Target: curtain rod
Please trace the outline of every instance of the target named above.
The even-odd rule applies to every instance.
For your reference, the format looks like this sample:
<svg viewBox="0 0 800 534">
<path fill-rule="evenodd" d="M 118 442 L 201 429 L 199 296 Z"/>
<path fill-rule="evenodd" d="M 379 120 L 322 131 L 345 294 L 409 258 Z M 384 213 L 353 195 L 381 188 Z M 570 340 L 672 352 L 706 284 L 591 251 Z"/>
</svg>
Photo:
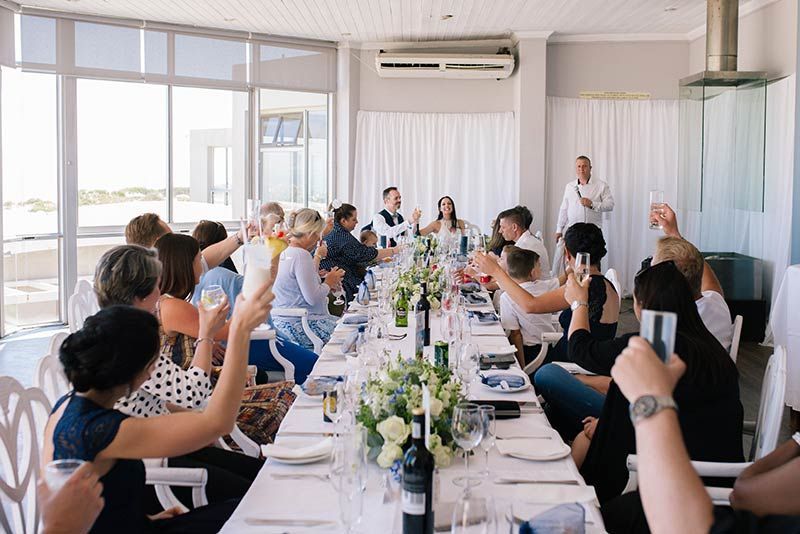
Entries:
<svg viewBox="0 0 800 534">
<path fill-rule="evenodd" d="M 66 12 L 17 4 L 8 0 L 0 0 L 0 5 L 21 14 L 39 16 L 59 18 L 71 20 L 112 24 L 157 30 L 199 34 L 200 35 L 233 38 L 268 42 L 279 44 L 307 46 L 336 49 L 337 43 L 330 41 L 323 41 L 289 37 L 237 30 L 230 30 L 135 19 Z"/>
</svg>

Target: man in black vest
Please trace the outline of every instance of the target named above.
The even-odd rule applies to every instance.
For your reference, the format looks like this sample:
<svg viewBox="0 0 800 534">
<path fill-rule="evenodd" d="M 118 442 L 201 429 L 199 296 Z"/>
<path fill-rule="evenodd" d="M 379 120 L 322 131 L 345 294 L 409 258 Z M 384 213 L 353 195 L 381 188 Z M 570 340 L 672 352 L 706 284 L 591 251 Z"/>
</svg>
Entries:
<svg viewBox="0 0 800 534">
<path fill-rule="evenodd" d="M 371 223 L 363 228 L 363 230 L 372 230 L 376 232 L 379 237 L 385 237 L 384 241 L 388 240 L 388 246 L 392 247 L 396 246 L 395 238 L 406 233 L 408 231 L 413 231 L 414 226 L 418 223 L 421 213 L 415 209 L 411 217 L 411 221 L 405 221 L 403 217 L 398 211 L 401 205 L 401 195 L 396 187 L 392 186 L 385 189 L 383 193 L 384 209 L 377 213 L 373 218 Z"/>
</svg>

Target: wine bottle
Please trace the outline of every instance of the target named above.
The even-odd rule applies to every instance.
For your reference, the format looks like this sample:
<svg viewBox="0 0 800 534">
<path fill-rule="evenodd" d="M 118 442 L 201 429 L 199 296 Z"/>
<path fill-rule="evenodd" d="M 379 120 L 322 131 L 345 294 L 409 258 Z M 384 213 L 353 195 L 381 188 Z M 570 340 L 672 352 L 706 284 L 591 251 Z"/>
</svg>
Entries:
<svg viewBox="0 0 800 534">
<path fill-rule="evenodd" d="M 404 289 L 400 289 L 400 293 L 397 300 L 395 308 L 395 327 L 408 327 L 408 321 L 409 303 Z"/>
<path fill-rule="evenodd" d="M 417 315 L 422 315 L 424 334 L 423 346 L 430 346 L 431 342 L 430 337 L 430 304 L 428 300 L 427 283 L 422 282 L 421 287 L 422 293 L 417 305 Z"/>
<path fill-rule="evenodd" d="M 415 408 L 412 412 L 412 443 L 405 455 L 403 463 L 403 487 L 402 494 L 403 534 L 432 534 L 434 530 L 433 503 L 434 467 L 434 458 L 425 446 L 425 417 L 423 408 Z"/>
</svg>

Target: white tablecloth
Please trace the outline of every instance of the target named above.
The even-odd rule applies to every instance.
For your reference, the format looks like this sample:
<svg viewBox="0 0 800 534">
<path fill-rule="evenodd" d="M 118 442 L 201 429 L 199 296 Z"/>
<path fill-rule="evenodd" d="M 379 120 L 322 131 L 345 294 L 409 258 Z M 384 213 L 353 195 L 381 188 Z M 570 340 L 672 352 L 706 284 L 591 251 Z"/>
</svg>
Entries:
<svg viewBox="0 0 800 534">
<path fill-rule="evenodd" d="M 776 346 L 783 346 L 787 352 L 786 404 L 795 410 L 800 412 L 800 321 L 791 314 L 797 312 L 800 301 L 800 264 L 788 267 L 781 283 L 778 295 L 770 314 L 770 320 L 766 343 L 772 342 Z"/>
<path fill-rule="evenodd" d="M 268 460 L 251 487 L 222 531 L 226 533 L 257 532 L 261 533 L 339 531 L 339 526 L 309 528 L 293 525 L 257 525 L 252 519 L 287 520 L 307 519 L 339 521 L 339 498 L 330 482 L 314 478 L 293 479 L 275 478 L 282 473 L 311 473 L 325 475 L 328 471 L 328 463 L 324 461 L 306 465 L 285 465 Z M 309 445 L 323 438 L 321 434 L 332 432 L 332 424 L 323 423 L 321 397 L 308 397 L 297 387 L 298 397 L 282 424 L 276 438 L 278 444 L 298 446 Z M 401 533 L 402 521 L 399 498 L 384 504 L 383 470 L 371 462 L 364 500 L 362 520 L 357 532 L 370 533 L 378 532 Z M 574 480 L 581 485 L 586 485 L 571 458 L 543 462 L 522 460 L 501 455 L 495 446 L 490 452 L 490 465 L 493 476 L 536 477 L 540 479 Z M 540 410 L 532 387 L 526 391 L 512 394 L 495 393 L 476 382 L 468 395 L 474 400 L 511 400 L 526 403 L 523 415 L 519 419 L 498 421 L 498 436 L 514 434 L 515 430 L 532 432 L 549 430 L 549 423 Z M 450 467 L 440 470 L 440 501 L 455 501 L 461 490 L 452 480 L 463 473 L 463 460 L 457 458 Z M 522 486 L 485 481 L 473 491 L 492 496 L 499 507 L 507 508 Z M 338 349 L 329 346 L 315 366 L 312 375 L 343 374 L 348 362 Z M 494 336 L 475 336 L 471 340 L 483 350 L 509 346 L 500 326 L 496 323 Z M 587 512 L 587 532 L 603 532 L 602 519 L 595 502 L 583 505 Z M 433 314 L 431 342 L 440 339 L 438 314 Z M 478 451 L 471 463 L 471 470 L 483 467 L 483 451 Z M 393 355 L 399 350 L 405 352 L 409 346 L 406 340 L 392 342 Z M 426 357 L 432 357 L 432 346 L 426 349 Z M 542 511 L 554 505 L 542 505 Z M 525 485 L 535 492 L 535 487 Z"/>
</svg>

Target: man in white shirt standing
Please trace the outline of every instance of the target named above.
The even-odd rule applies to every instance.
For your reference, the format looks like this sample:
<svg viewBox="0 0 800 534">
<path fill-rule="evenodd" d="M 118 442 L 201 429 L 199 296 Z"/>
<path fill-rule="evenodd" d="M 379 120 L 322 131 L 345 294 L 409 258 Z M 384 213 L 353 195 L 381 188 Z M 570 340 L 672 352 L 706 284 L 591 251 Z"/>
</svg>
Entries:
<svg viewBox="0 0 800 534">
<path fill-rule="evenodd" d="M 413 212 L 410 221 L 405 221 L 403 217 L 399 212 L 402 200 L 401 195 L 397 187 L 391 186 L 383 190 L 383 195 L 384 209 L 376 214 L 369 225 L 365 226 L 362 230 L 374 230 L 379 237 L 385 237 L 386 244 L 382 245 L 392 247 L 397 245 L 394 239 L 408 231 L 413 232 L 414 225 L 418 224 L 421 214 L 417 208 Z"/>
<path fill-rule="evenodd" d="M 551 278 L 551 266 L 549 256 L 544 244 L 540 239 L 536 237 L 530 232 L 529 227 L 532 222 L 533 218 L 527 207 L 521 206 L 505 210 L 498 215 L 499 225 L 499 231 L 507 241 L 513 241 L 517 247 L 533 251 L 539 255 L 541 266 L 542 278 Z"/>
<path fill-rule="evenodd" d="M 570 182 L 566 185 L 562 202 L 560 207 L 555 237 L 557 245 L 555 255 L 556 267 L 554 271 L 563 272 L 563 258 L 564 246 L 562 236 L 569 227 L 578 222 L 592 223 L 602 228 L 602 213 L 612 211 L 614 207 L 614 200 L 609 187 L 607 183 L 591 176 L 591 162 L 588 157 L 581 155 L 576 160 L 576 180 Z"/>
</svg>

